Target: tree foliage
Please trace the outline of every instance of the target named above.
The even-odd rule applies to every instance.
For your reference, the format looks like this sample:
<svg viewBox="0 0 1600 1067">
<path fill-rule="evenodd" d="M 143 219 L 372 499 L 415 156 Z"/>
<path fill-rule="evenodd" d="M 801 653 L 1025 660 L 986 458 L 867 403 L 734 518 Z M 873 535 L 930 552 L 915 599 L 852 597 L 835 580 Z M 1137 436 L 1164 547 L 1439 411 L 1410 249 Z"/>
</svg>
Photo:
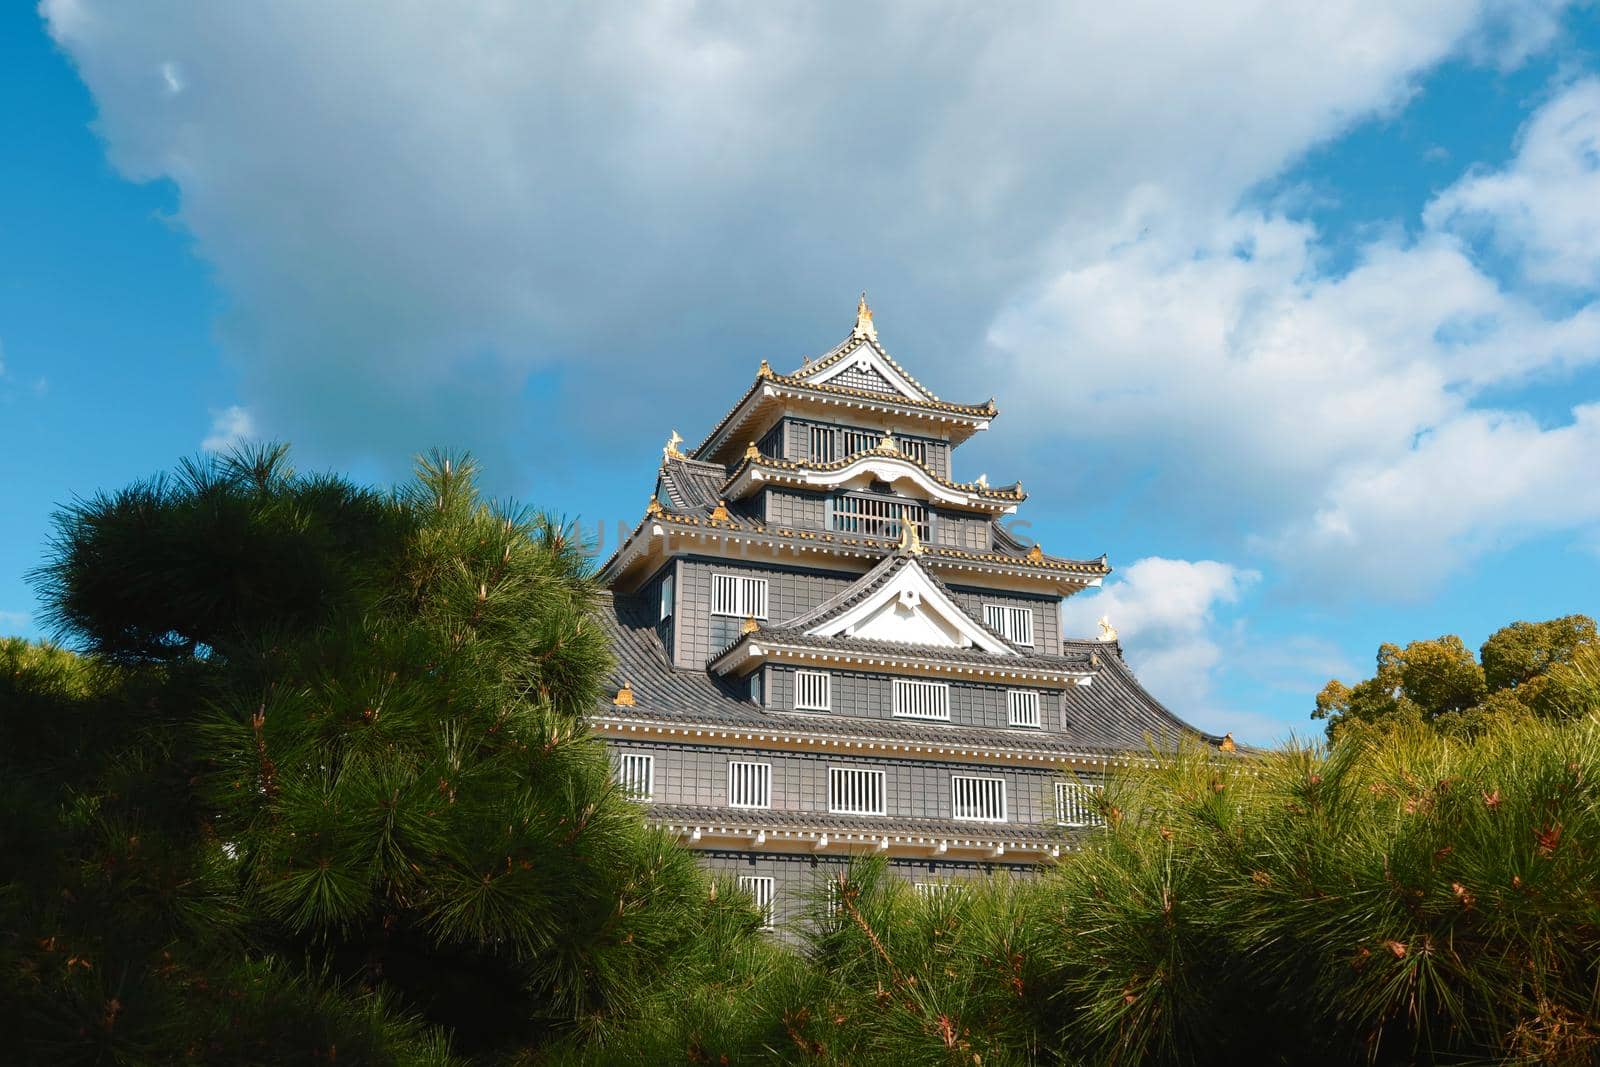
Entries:
<svg viewBox="0 0 1600 1067">
<path fill-rule="evenodd" d="M 86 655 L 10 641 L 0 652 L 0 788 L 14 813 L 1 846 L 6 1017 L 20 1046 L 40 1058 L 132 1063 L 176 1059 L 443 1061 L 456 1054 L 502 1054 L 580 1035 L 598 1046 L 644 994 L 711 965 L 710 930 L 722 949 L 772 954 L 738 895 L 716 902 L 690 855 L 644 825 L 638 809 L 613 788 L 603 747 L 582 728 L 610 664 L 582 545 L 564 523 L 481 499 L 471 463 L 431 455 L 411 483 L 388 495 L 293 471 L 277 448 L 184 465 L 176 474 L 78 503 L 61 514 L 53 557 L 37 575 L 60 628 Z"/>
<path fill-rule="evenodd" d="M 1386 728 L 1426 722 L 1443 731 L 1470 734 L 1482 729 L 1491 719 L 1534 715 L 1551 718 L 1582 716 L 1600 704 L 1587 698 L 1580 678 L 1600 662 L 1595 620 L 1582 614 L 1537 623 L 1517 622 L 1500 629 L 1484 642 L 1476 659 L 1460 638 L 1452 634 L 1399 647 L 1385 642 L 1377 651 L 1375 675 L 1351 687 L 1332 679 L 1317 696 L 1312 718 L 1327 719 L 1330 738 L 1349 727 Z"/>
<path fill-rule="evenodd" d="M 858 863 L 836 889 L 819 888 L 809 921 L 810 973 L 797 980 L 726 990 L 726 1023 L 709 1022 L 698 1006 L 652 1005 L 625 1038 L 589 1062 L 666 1062 L 687 1045 L 705 1061 L 986 1065 L 1049 1062 L 1100 1064 L 1515 1062 L 1582 1065 L 1600 1054 L 1600 900 L 1593 892 L 1600 859 L 1600 718 L 1571 721 L 1495 720 L 1475 738 L 1455 738 L 1420 724 L 1383 733 L 1351 731 L 1330 747 L 1298 745 L 1228 761 L 1201 747 L 1113 779 L 1102 804 L 1109 826 L 1032 882 L 997 878 L 925 900 L 876 860 Z"/>
<path fill-rule="evenodd" d="M 1110 782 L 1100 802 L 1107 826 L 1035 879 L 996 877 L 925 900 L 880 859 L 857 861 L 838 882 L 820 883 L 794 949 L 771 940 L 744 894 L 710 879 L 612 786 L 604 748 L 582 726 L 609 668 L 583 549 L 565 523 L 481 499 L 470 463 L 432 455 L 392 494 L 293 471 L 279 448 L 211 460 L 65 510 L 40 581 L 62 635 L 81 650 L 0 640 L 0 1016 L 10 1052 L 22 1062 L 693 1063 L 911 1064 L 1512 1061 L 1589 1064 L 1600 1054 L 1600 715 L 1600 655 L 1587 617 L 1506 627 L 1473 654 L 1455 637 L 1381 648 L 1374 678 L 1318 696 L 1333 742 L 1223 758 L 1212 748 L 1159 755 Z"/>
</svg>

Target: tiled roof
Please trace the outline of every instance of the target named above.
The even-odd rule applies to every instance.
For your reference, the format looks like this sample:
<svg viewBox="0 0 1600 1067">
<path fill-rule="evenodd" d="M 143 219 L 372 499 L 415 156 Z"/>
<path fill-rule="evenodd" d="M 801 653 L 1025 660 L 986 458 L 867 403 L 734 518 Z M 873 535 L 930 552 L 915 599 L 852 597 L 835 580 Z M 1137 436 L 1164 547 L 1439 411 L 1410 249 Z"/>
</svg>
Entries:
<svg viewBox="0 0 1600 1067">
<path fill-rule="evenodd" d="M 762 708 L 744 697 L 744 686 L 724 682 L 703 669 L 674 668 L 656 634 L 653 608 L 638 598 L 604 595 L 597 615 L 616 656 L 609 692 L 614 693 L 626 683 L 635 697 L 633 706 L 615 707 L 608 702 L 596 710 L 598 716 L 664 724 L 689 724 L 781 733 L 787 736 L 823 738 L 844 736 L 931 746 L 1012 751 L 1065 759 L 1080 754 L 1111 757 L 1146 752 L 1151 744 L 1166 748 L 1183 736 L 1201 736 L 1147 694 L 1109 649 L 1098 652 L 1091 686 L 1068 686 L 1069 726 L 1065 731 L 1002 730 L 886 719 L 861 719 L 838 715 L 806 714 Z M 1073 642 L 1069 655 L 1102 650 L 1095 642 Z"/>
<path fill-rule="evenodd" d="M 897 642 L 849 637 L 810 637 L 798 632 L 763 630 L 743 635 L 711 658 L 714 666 L 747 641 L 756 643 L 767 653 L 786 651 L 822 654 L 854 659 L 900 662 L 925 662 L 983 668 L 980 674 L 1002 674 L 1012 677 L 1086 673 L 1091 670 L 1089 657 L 1062 657 L 1027 654 L 1000 656 L 979 649 L 919 646 Z"/>
<path fill-rule="evenodd" d="M 660 472 L 661 482 L 673 509 L 690 513 L 709 510 L 718 504 L 727 475 L 727 469 L 720 464 L 680 458 L 667 458 L 663 463 Z"/>
<path fill-rule="evenodd" d="M 774 386 L 802 395 L 811 394 L 823 397 L 832 396 L 847 397 L 882 405 L 890 405 L 985 423 L 999 413 L 992 399 L 981 405 L 965 405 L 936 400 L 922 400 L 895 394 L 887 394 L 827 383 L 816 383 L 800 377 L 778 374 L 765 369 L 690 454 L 698 456 L 705 452 L 757 391 L 766 386 Z"/>
<path fill-rule="evenodd" d="M 725 518 L 710 518 L 709 511 L 717 501 L 701 506 L 695 512 L 665 512 L 656 517 L 658 521 L 716 531 L 725 530 L 759 538 L 765 543 L 780 543 L 812 551 L 832 548 L 848 554 L 875 554 L 893 547 L 895 539 L 770 525 L 758 519 L 732 512 Z M 941 545 L 925 544 L 925 559 L 936 565 L 944 561 L 957 569 L 969 566 L 981 569 L 988 567 L 1014 568 L 1018 571 L 1069 576 L 1080 581 L 1102 577 L 1112 572 L 1105 557 L 1093 560 L 1077 560 L 1040 554 L 1036 559 L 1031 553 L 983 552 Z M 645 526 L 647 519 L 639 523 L 601 568 L 603 574 L 613 565 L 626 546 Z M 709 468 L 716 464 L 694 464 Z"/>
<path fill-rule="evenodd" d="M 1071 728 L 1087 739 L 1102 738 L 1109 743 L 1133 730 L 1151 730 L 1155 732 L 1175 732 L 1198 737 L 1210 743 L 1220 742 L 1222 737 L 1199 731 L 1175 715 L 1141 685 L 1122 656 L 1120 646 L 1115 643 L 1088 639 L 1068 639 L 1063 642 L 1065 651 L 1094 654 L 1100 666 L 1094 685 L 1068 687 L 1065 699 L 1065 716 Z"/>
<path fill-rule="evenodd" d="M 896 550 L 858 580 L 806 612 L 772 626 L 761 626 L 759 633 L 790 641 L 802 639 L 810 643 L 820 643 L 820 638 L 805 638 L 805 631 L 824 624 L 849 610 L 871 596 L 905 567 L 913 565 L 919 556 L 904 550 Z M 829 647 L 856 648 L 866 651 L 897 651 L 903 654 L 920 654 L 936 658 L 971 660 L 995 659 L 992 654 L 976 650 L 952 649 L 931 649 L 902 645 L 892 642 L 851 638 L 831 638 L 826 641 Z M 981 620 L 963 613 L 972 624 L 1018 655 L 1041 661 L 1055 661 L 1059 657 L 1035 657 L 1026 649 L 1011 642 Z M 955 594 L 945 584 L 924 568 L 922 574 L 960 610 Z M 1083 665 L 1089 660 L 1086 654 L 1079 659 Z"/>
<path fill-rule="evenodd" d="M 1019 502 L 1027 498 L 1019 481 L 1009 486 L 992 487 L 975 483 L 958 483 L 940 476 L 925 464 L 895 449 L 881 445 L 876 448 L 847 456 L 841 459 L 823 463 L 809 463 L 789 460 L 748 452 L 727 476 L 726 490 L 748 468 L 757 467 L 773 471 L 800 471 L 825 473 L 842 470 L 865 459 L 876 458 L 890 458 L 907 464 L 922 472 L 933 483 L 956 492 L 961 492 L 998 501 Z"/>
<path fill-rule="evenodd" d="M 855 816 L 823 812 L 657 804 L 648 804 L 645 809 L 646 818 L 653 822 L 677 826 L 704 826 L 841 832 L 862 835 L 912 836 L 936 839 L 957 839 L 1027 843 L 1046 845 L 1070 840 L 1073 835 L 1068 828 L 1046 823 L 991 823 L 907 817 Z"/>
<path fill-rule="evenodd" d="M 794 379 L 807 379 L 829 368 L 862 347 L 869 347 L 890 367 L 931 401 L 939 401 L 939 397 L 897 363 L 875 338 L 863 337 L 853 333 L 818 359 L 805 364 L 786 377 Z"/>
</svg>

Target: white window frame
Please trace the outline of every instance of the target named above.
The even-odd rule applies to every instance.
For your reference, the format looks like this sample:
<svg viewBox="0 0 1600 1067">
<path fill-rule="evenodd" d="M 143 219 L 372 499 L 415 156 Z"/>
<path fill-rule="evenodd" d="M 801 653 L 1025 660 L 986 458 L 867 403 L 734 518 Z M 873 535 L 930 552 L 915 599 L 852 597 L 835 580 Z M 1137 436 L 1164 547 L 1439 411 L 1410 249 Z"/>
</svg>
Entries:
<svg viewBox="0 0 1600 1067">
<path fill-rule="evenodd" d="M 1056 782 L 1055 787 L 1056 821 L 1059 826 L 1102 826 L 1105 821 L 1099 810 L 1095 799 L 1103 790 L 1103 786 L 1095 783 L 1073 782 Z"/>
<path fill-rule="evenodd" d="M 830 672 L 807 670 L 795 670 L 794 675 L 794 693 L 793 706 L 795 710 L 808 711 L 831 711 L 831 676 Z"/>
<path fill-rule="evenodd" d="M 772 764 L 753 761 L 729 760 L 727 775 L 727 806 L 733 808 L 760 809 L 770 809 L 772 794 Z M 755 794 L 754 800 L 736 800 L 736 791 Z"/>
<path fill-rule="evenodd" d="M 1042 694 L 1036 690 L 1014 690 L 1007 690 L 1008 725 L 1013 727 L 1042 728 Z"/>
<path fill-rule="evenodd" d="M 950 721 L 950 685 L 944 682 L 935 682 L 918 679 L 894 679 L 892 689 L 892 713 L 894 717 L 932 721 Z M 930 693 L 938 692 L 939 696 L 930 703 L 920 700 L 910 700 L 907 695 L 915 692 Z"/>
<path fill-rule="evenodd" d="M 629 799 L 647 802 L 653 800 L 654 774 L 654 754 L 620 751 L 615 772 L 615 781 Z"/>
<path fill-rule="evenodd" d="M 672 617 L 675 613 L 674 607 L 675 591 L 675 574 L 670 571 L 663 577 L 660 587 L 658 611 L 658 621 L 664 621 Z"/>
<path fill-rule="evenodd" d="M 886 771 L 879 769 L 829 766 L 828 771 L 828 812 L 836 814 L 866 815 L 881 816 L 887 814 L 887 802 Z"/>
<path fill-rule="evenodd" d="M 959 821 L 986 822 L 1006 822 L 1008 809 L 1006 778 L 989 775 L 970 775 L 952 774 L 951 781 L 952 819 Z M 999 814 L 962 814 L 963 807 L 970 808 L 984 805 L 998 796 Z M 963 783 L 982 783 L 986 788 L 980 788 L 973 784 L 964 785 Z"/>
<path fill-rule="evenodd" d="M 762 917 L 762 929 L 771 930 L 775 928 L 775 880 L 774 876 L 752 875 L 739 875 L 737 879 L 738 888 L 749 894 Z"/>
<path fill-rule="evenodd" d="M 1034 645 L 1034 609 L 1005 604 L 984 604 L 984 621 L 988 627 L 1015 644 L 1031 647 Z M 1026 636 L 1019 636 L 1024 630 Z"/>
<path fill-rule="evenodd" d="M 963 884 L 952 882 L 927 882 L 913 881 L 913 888 L 918 897 L 926 901 L 941 899 L 950 896 L 959 895 L 965 888 Z"/>
<path fill-rule="evenodd" d="M 712 615 L 742 618 L 766 619 L 768 615 L 768 579 L 736 574 L 717 572 L 712 575 Z"/>
</svg>

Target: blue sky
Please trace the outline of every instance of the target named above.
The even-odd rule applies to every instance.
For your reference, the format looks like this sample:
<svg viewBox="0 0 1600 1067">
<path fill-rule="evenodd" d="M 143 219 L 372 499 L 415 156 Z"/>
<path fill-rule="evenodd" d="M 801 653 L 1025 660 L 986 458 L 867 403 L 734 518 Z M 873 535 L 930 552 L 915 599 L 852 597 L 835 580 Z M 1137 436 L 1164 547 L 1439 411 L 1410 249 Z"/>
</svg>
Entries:
<svg viewBox="0 0 1600 1067">
<path fill-rule="evenodd" d="M 1600 22 L 1594 5 L 1481 3 L 1151 6 L 1087 13 L 1021 5 L 1000 25 L 972 7 L 588 6 L 580 12 L 370 4 L 198 5 L 55 0 L 0 13 L 0 631 L 40 635 L 26 573 L 44 553 L 56 504 L 144 476 L 241 434 L 292 441 L 299 464 L 389 482 L 435 443 L 477 452 L 494 491 L 612 528 L 639 515 L 667 432 L 698 440 L 767 359 L 784 370 L 842 338 L 864 287 L 888 349 L 941 396 L 1000 402 L 1001 418 L 958 456 L 957 475 L 1024 480 L 1030 533 L 1059 555 L 1109 555 L 1117 572 L 1102 591 L 1067 602 L 1066 621 L 1084 633 L 1108 613 L 1150 687 L 1194 721 L 1259 740 L 1306 728 L 1313 694 L 1329 676 L 1364 677 L 1378 643 L 1458 633 L 1474 645 L 1504 622 L 1600 609 Z"/>
</svg>

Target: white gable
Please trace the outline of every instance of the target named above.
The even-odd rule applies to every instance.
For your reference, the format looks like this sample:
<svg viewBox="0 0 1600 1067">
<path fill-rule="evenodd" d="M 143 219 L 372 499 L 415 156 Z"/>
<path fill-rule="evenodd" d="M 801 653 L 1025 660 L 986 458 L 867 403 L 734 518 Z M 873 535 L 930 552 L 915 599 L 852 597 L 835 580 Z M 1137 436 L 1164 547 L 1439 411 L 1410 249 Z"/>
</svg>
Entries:
<svg viewBox="0 0 1600 1067">
<path fill-rule="evenodd" d="M 845 636 L 937 647 L 974 648 L 1001 655 L 1015 655 L 1014 650 L 988 632 L 960 608 L 922 568 L 918 561 L 912 560 L 870 596 L 841 615 L 807 631 L 808 636 L 821 637 Z"/>
<path fill-rule="evenodd" d="M 862 341 L 836 361 L 820 371 L 805 375 L 810 381 L 820 383 L 831 382 L 835 384 L 883 392 L 887 395 L 898 395 L 915 400 L 926 401 L 934 398 L 893 367 L 871 344 Z"/>
</svg>

